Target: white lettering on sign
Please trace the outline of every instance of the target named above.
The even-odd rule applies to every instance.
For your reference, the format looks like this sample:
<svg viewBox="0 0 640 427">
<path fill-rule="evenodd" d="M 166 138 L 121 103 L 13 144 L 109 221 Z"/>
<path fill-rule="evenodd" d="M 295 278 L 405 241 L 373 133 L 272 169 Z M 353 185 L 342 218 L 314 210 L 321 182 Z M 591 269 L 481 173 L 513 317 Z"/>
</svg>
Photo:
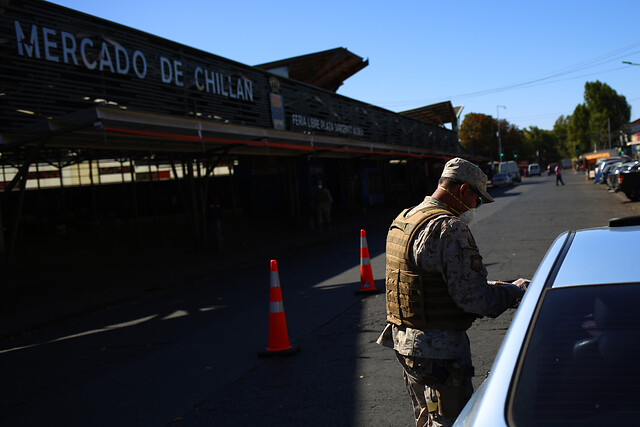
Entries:
<svg viewBox="0 0 640 427">
<path fill-rule="evenodd" d="M 174 66 L 175 84 L 180 87 L 184 86 L 182 79 L 183 74 L 182 69 L 182 63 L 179 61 L 174 61 Z"/>
<path fill-rule="evenodd" d="M 39 27 L 35 24 L 31 25 L 29 33 L 25 33 L 20 22 L 16 19 L 14 23 L 18 55 L 42 60 L 41 47 L 46 61 L 82 66 L 87 69 L 123 75 L 134 74 L 140 79 L 146 79 L 148 75 L 148 64 L 145 54 L 139 50 L 129 50 L 115 41 L 103 41 L 98 45 L 90 38 L 77 39 L 74 34 L 45 27 Z M 181 60 L 160 56 L 157 66 L 161 82 L 179 87 L 195 85 L 198 91 L 240 100 L 254 102 L 253 81 L 243 76 L 231 75 L 205 68 L 201 66 L 196 66 L 193 75 L 187 76 L 183 70 L 191 68 L 184 66 Z"/>
<path fill-rule="evenodd" d="M 362 136 L 364 133 L 362 128 L 353 126 L 348 124 L 329 121 L 315 117 L 309 117 L 292 113 L 291 118 L 292 124 L 295 126 L 318 130 L 322 131 L 333 132 L 347 135 Z"/>
<path fill-rule="evenodd" d="M 108 46 L 105 42 L 102 42 L 101 47 L 100 57 L 99 70 L 104 72 L 105 66 L 109 67 L 110 72 L 114 74 L 114 70 L 109 51 Z"/>
<path fill-rule="evenodd" d="M 71 57 L 73 61 L 74 65 L 79 65 L 76 55 L 76 42 L 75 38 L 72 34 L 65 32 L 61 32 L 62 42 L 63 55 L 63 59 L 64 63 L 69 64 L 69 59 L 67 58 Z"/>
<path fill-rule="evenodd" d="M 133 55 L 133 65 L 134 71 L 138 78 L 143 79 L 146 77 L 147 69 L 147 65 L 145 56 L 138 50 L 136 50 Z M 140 62 L 142 65 L 142 69 L 140 69 Z"/>
<path fill-rule="evenodd" d="M 97 67 L 97 63 L 94 61 L 90 61 L 88 58 L 86 49 L 87 45 L 93 47 L 93 42 L 89 39 L 84 39 L 82 40 L 81 45 L 81 56 L 85 67 L 91 70 L 95 69 Z"/>
<path fill-rule="evenodd" d="M 115 46 L 116 66 L 116 70 L 118 74 L 126 75 L 129 70 L 129 58 L 126 51 L 120 44 L 116 45 Z M 121 63 L 121 59 L 123 59 L 125 63 Z"/>
<path fill-rule="evenodd" d="M 19 55 L 24 56 L 26 51 L 27 56 L 32 57 L 35 55 L 36 58 L 40 58 L 40 53 L 37 35 L 37 28 L 35 24 L 31 26 L 31 38 L 28 44 L 25 41 L 26 38 L 18 21 L 14 21 L 18 46 L 18 51 Z"/>
<path fill-rule="evenodd" d="M 194 79 L 196 87 L 199 91 L 227 96 L 231 98 L 240 99 L 247 101 L 253 101 L 253 88 L 252 81 L 241 77 L 234 80 L 234 77 L 225 75 L 209 70 L 204 69 L 201 67 L 196 67 L 194 71 Z"/>
<path fill-rule="evenodd" d="M 305 116 L 297 115 L 298 114 L 293 114 L 292 117 L 292 123 L 296 126 L 307 127 L 307 121 Z"/>
<path fill-rule="evenodd" d="M 160 60 L 161 66 L 161 78 L 163 83 L 170 83 L 172 79 L 172 72 L 171 65 L 170 61 L 166 58 L 161 56 Z"/>
<path fill-rule="evenodd" d="M 50 61 L 59 62 L 58 57 L 51 54 L 50 51 L 51 48 L 57 48 L 57 42 L 49 40 L 49 36 L 55 36 L 56 32 L 53 30 L 47 28 L 43 28 L 43 34 L 45 54 L 45 59 Z"/>
</svg>

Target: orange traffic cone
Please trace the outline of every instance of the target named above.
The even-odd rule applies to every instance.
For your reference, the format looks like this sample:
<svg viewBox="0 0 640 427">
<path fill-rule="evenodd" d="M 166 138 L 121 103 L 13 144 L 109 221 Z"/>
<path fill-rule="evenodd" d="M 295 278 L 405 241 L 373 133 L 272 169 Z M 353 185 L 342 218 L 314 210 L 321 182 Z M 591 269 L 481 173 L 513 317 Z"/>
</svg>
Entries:
<svg viewBox="0 0 640 427">
<path fill-rule="evenodd" d="M 281 292 L 277 263 L 275 259 L 270 261 L 270 299 L 269 303 L 270 309 L 269 316 L 268 339 L 268 345 L 265 350 L 258 351 L 259 356 L 282 355 L 289 355 L 299 351 L 299 345 L 292 346 L 289 341 Z"/>
<path fill-rule="evenodd" d="M 371 266 L 365 230 L 361 228 L 360 235 L 360 289 L 354 293 L 357 294 L 376 294 L 382 292 L 376 288 Z"/>
</svg>

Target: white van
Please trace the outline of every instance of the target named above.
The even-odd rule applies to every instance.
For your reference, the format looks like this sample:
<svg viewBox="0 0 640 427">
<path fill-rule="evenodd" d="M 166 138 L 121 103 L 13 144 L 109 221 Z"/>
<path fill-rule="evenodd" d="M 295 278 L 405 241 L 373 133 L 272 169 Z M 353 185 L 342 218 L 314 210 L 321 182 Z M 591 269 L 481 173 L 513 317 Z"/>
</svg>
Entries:
<svg viewBox="0 0 640 427">
<path fill-rule="evenodd" d="M 541 176 L 541 172 L 539 164 L 535 163 L 531 163 L 533 164 L 528 165 L 527 171 L 527 175 L 530 176 L 535 176 L 533 175 Z"/>
<path fill-rule="evenodd" d="M 506 162 L 502 162 L 498 164 L 498 172 L 507 173 L 513 182 L 521 182 L 521 178 L 518 166 L 515 161 L 510 161 Z"/>
</svg>

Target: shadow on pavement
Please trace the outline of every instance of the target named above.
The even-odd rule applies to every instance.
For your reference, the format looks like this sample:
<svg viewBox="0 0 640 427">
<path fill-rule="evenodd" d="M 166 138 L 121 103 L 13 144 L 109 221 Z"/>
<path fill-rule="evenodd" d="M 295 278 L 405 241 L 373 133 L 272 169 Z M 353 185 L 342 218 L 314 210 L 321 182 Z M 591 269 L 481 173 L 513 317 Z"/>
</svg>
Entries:
<svg viewBox="0 0 640 427">
<path fill-rule="evenodd" d="M 57 290 L 45 289 L 41 294 L 30 292 L 2 316 L 12 324 L 4 323 L 5 338 L 0 344 L 1 377 L 0 424 L 29 426 L 82 424 L 87 425 L 164 425 L 172 421 L 184 425 L 354 425 L 360 348 L 358 339 L 363 331 L 361 296 L 353 295 L 359 284 L 359 230 L 366 224 L 371 258 L 384 252 L 386 228 L 396 209 L 359 221 L 343 222 L 329 235 L 289 233 L 272 243 L 243 252 L 252 243 L 250 238 L 218 259 L 213 267 L 187 251 L 181 259 L 159 258 L 156 273 L 141 271 L 149 265 L 143 255 L 104 274 L 107 280 L 92 288 L 91 265 L 79 266 L 72 278 L 87 276 L 84 283 L 75 282 Z M 258 358 L 256 352 L 266 346 L 268 338 L 269 252 L 277 254 L 286 317 L 291 341 L 301 345 L 301 352 L 289 358 Z M 40 313 L 41 317 L 23 328 L 19 320 Z M 52 287 L 65 281 L 62 275 L 48 282 Z M 109 288 L 109 281 L 122 274 L 122 281 Z M 265 234 L 278 238 L 278 229 Z"/>
</svg>

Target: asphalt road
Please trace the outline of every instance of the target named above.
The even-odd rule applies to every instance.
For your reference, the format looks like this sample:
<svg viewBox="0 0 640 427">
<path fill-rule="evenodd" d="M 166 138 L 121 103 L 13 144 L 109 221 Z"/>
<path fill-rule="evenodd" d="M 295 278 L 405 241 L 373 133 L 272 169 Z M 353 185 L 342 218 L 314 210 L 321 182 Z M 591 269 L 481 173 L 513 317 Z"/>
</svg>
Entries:
<svg viewBox="0 0 640 427">
<path fill-rule="evenodd" d="M 374 344 L 385 319 L 384 295 L 354 296 L 359 286 L 359 229 L 331 243 L 289 253 L 277 260 L 290 341 L 300 345 L 300 352 L 287 358 L 262 358 L 257 355 L 267 344 L 269 266 L 252 266 L 179 289 L 171 289 L 58 323 L 28 335 L 0 343 L 0 424 L 8 426 L 218 426 L 281 425 L 408 426 L 413 423 L 410 401 L 403 384 L 401 370 L 392 351 Z M 555 177 L 542 176 L 524 179 L 521 185 L 504 189 L 490 189 L 497 202 L 481 207 L 471 227 L 492 279 L 531 278 L 552 241 L 564 230 L 606 225 L 608 218 L 637 214 L 638 205 L 585 180 L 583 175 L 564 174 L 565 186 L 555 187 Z M 479 385 L 490 366 L 514 312 L 510 310 L 496 319 L 480 319 L 469 331 L 476 370 L 475 384 Z M 366 230 L 372 266 L 379 288 L 384 274 L 384 242 L 386 226 Z"/>
</svg>

